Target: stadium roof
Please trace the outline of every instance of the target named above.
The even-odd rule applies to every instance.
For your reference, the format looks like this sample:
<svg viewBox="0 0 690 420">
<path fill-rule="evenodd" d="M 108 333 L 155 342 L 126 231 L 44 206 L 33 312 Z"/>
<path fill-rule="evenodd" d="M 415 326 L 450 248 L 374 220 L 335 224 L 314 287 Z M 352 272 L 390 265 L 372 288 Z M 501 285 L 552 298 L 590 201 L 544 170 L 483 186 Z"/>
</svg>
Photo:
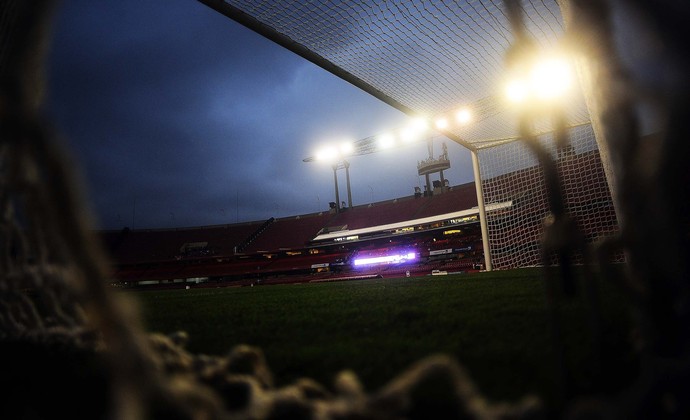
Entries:
<svg viewBox="0 0 690 420">
<path fill-rule="evenodd" d="M 465 106 L 471 107 L 474 116 L 473 123 L 465 126 L 450 126 L 440 133 L 472 150 L 483 148 L 517 138 L 517 116 L 504 101 L 502 90 L 506 73 L 504 61 L 512 40 L 510 25 L 501 0 L 428 1 L 414 0 L 377 0 L 344 2 L 332 0 L 305 2 L 294 0 L 257 1 L 253 0 L 198 0 L 210 7 L 294 52 L 411 116 L 439 117 Z M 539 48 L 546 50 L 558 47 L 564 32 L 560 10 L 556 0 L 527 0 L 521 2 L 527 32 Z M 568 112 L 569 126 L 590 122 L 582 94 L 577 88 L 577 96 L 570 102 Z M 360 153 L 367 153 L 377 132 L 370 137 L 359 141 L 357 145 Z M 541 121 L 535 129 L 537 134 L 551 131 L 550 121 Z"/>
</svg>

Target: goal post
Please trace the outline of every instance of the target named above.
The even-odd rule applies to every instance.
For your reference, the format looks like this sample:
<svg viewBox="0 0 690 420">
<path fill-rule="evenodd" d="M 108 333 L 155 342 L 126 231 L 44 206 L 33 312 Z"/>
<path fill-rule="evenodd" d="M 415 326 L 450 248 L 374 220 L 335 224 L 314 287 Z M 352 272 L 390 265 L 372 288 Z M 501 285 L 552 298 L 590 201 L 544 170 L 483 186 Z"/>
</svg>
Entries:
<svg viewBox="0 0 690 420">
<path fill-rule="evenodd" d="M 482 187 L 480 165 L 476 150 L 471 150 L 473 169 L 478 206 L 483 249 L 484 251 L 485 271 L 492 271 L 493 267 L 491 257 L 491 252 L 489 244 L 489 236 L 484 196 Z"/>
<path fill-rule="evenodd" d="M 480 202 L 480 217 L 485 214 L 486 232 L 484 245 L 488 268 L 505 269 L 542 265 L 541 252 L 544 219 L 550 214 L 543 171 L 536 158 L 526 145 L 518 139 L 510 139 L 503 142 L 495 142 L 490 146 L 473 152 L 473 161 L 476 160 L 475 177 L 479 182 L 477 189 Z M 565 207 L 577 225 L 587 244 L 591 244 L 615 234 L 618 230 L 617 218 L 604 167 L 591 124 L 582 124 L 568 129 L 570 144 L 566 150 L 558 152 L 552 133 L 538 135 L 538 141 L 548 150 L 556 163 L 564 193 Z M 491 209 L 489 205 L 508 202 L 507 206 Z M 583 262 L 582 254 L 575 256 L 575 262 Z M 616 255 L 614 259 L 622 262 L 622 255 Z"/>
</svg>

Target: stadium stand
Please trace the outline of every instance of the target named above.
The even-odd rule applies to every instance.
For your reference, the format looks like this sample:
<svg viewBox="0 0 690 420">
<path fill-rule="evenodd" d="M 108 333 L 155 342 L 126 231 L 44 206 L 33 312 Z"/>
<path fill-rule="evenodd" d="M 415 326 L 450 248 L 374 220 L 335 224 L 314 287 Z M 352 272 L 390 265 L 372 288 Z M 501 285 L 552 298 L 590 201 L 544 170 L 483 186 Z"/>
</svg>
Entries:
<svg viewBox="0 0 690 420">
<path fill-rule="evenodd" d="M 144 262 L 165 261 L 203 255 L 232 255 L 236 246 L 257 229 L 261 222 L 251 222 L 229 225 L 212 226 L 174 229 L 131 230 L 127 228 L 118 231 L 108 230 L 100 233 L 106 248 L 116 261 L 123 264 Z M 194 249 L 193 244 L 199 245 Z"/>
<path fill-rule="evenodd" d="M 237 252 L 242 252 L 248 248 L 254 241 L 257 238 L 273 223 L 274 223 L 276 218 L 272 217 L 267 220 L 254 232 L 250 236 L 246 238 L 235 248 Z"/>
<path fill-rule="evenodd" d="M 281 249 L 302 248 L 309 242 L 324 225 L 330 216 L 327 211 L 316 214 L 298 215 L 298 216 L 276 219 L 262 234 L 258 236 L 246 250 L 247 253 L 254 253 L 262 251 L 273 251 Z"/>
<path fill-rule="evenodd" d="M 336 215 L 329 222 L 329 226 L 333 227 L 342 226 L 347 226 L 349 230 L 405 221 L 414 219 L 417 212 L 431 198 L 417 198 L 413 196 L 407 196 L 407 197 L 352 207 Z"/>
<path fill-rule="evenodd" d="M 416 210 L 413 218 L 423 218 L 458 210 L 462 210 L 468 208 L 472 208 L 477 206 L 477 197 L 475 187 L 473 183 L 469 183 L 452 187 L 446 192 L 439 194 L 435 194 L 427 199 L 423 200 L 423 205 Z M 462 208 L 458 208 L 457 203 L 463 203 Z"/>
<path fill-rule="evenodd" d="M 233 285 L 269 284 L 367 276 L 401 276 L 409 272 L 413 275 L 427 275 L 440 264 L 437 257 L 428 254 L 440 248 L 449 249 L 448 258 L 465 258 L 465 252 L 453 252 L 453 248 L 465 250 L 471 242 L 472 260 L 481 259 L 481 236 L 477 247 L 476 240 L 478 233 L 476 218 L 472 220 L 475 226 L 464 236 L 455 230 L 457 238 L 444 238 L 444 228 L 447 223 L 441 220 L 419 227 L 379 231 L 378 227 L 415 222 L 426 218 L 451 214 L 476 207 L 476 195 L 473 182 L 446 189 L 443 193 L 422 197 L 410 196 L 352 207 L 340 212 L 323 212 L 237 224 L 168 229 L 104 231 L 100 232 L 113 264 L 113 283 L 119 285 L 159 286 L 164 287 L 183 286 L 188 282 Z M 415 250 L 418 258 L 408 266 L 376 265 L 369 267 L 353 267 L 354 256 L 393 254 L 401 249 Z M 341 237 L 318 243 L 313 240 L 321 233 L 346 232 L 369 228 L 375 234 L 349 241 Z M 450 267 L 456 269 L 474 268 L 469 260 Z"/>
</svg>

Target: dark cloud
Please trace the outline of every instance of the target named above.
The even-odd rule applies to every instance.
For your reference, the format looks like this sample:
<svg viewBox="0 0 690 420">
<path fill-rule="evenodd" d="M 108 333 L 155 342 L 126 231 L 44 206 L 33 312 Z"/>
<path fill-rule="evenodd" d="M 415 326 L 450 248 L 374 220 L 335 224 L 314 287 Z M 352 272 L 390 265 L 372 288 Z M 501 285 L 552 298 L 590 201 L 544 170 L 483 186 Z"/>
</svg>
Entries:
<svg viewBox="0 0 690 420">
<path fill-rule="evenodd" d="M 334 199 L 332 169 L 301 161 L 323 140 L 364 138 L 403 123 L 404 115 L 354 87 L 197 2 L 185 0 L 127 1 L 65 1 L 57 14 L 49 63 L 47 112 L 61 132 L 84 177 L 87 195 L 100 227 L 117 229 L 126 226 L 158 228 L 242 222 L 325 210 Z M 372 155 L 353 158 L 351 175 L 356 204 L 408 195 L 417 184 L 416 161 L 425 157 L 426 147 L 411 151 L 402 151 L 394 158 Z M 467 182 L 471 178 L 467 175 L 450 177 L 453 183 Z"/>
</svg>

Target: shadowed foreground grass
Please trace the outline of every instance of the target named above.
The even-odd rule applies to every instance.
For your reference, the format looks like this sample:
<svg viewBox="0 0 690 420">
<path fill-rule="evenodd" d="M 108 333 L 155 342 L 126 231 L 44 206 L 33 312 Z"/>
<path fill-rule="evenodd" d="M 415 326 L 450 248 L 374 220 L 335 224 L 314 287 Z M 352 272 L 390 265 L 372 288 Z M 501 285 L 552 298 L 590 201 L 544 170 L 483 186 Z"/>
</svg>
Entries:
<svg viewBox="0 0 690 420">
<path fill-rule="evenodd" d="M 467 369 L 478 387 L 488 398 L 497 401 L 514 401 L 528 393 L 539 395 L 549 405 L 557 404 L 558 394 L 555 355 L 547 312 L 545 285 L 540 269 L 523 269 L 514 271 L 411 278 L 232 288 L 207 288 L 136 292 L 147 331 L 167 333 L 186 331 L 191 339 L 186 349 L 195 354 L 224 355 L 237 344 L 256 345 L 263 350 L 278 386 L 288 385 L 301 377 L 309 377 L 329 388 L 337 372 L 347 369 L 356 372 L 367 392 L 376 391 L 416 361 L 432 354 L 442 353 L 452 356 Z M 595 376 L 590 356 L 591 343 L 584 303 L 580 297 L 562 302 L 560 317 L 566 348 L 565 358 L 573 387 L 571 393 L 615 390 L 635 375 L 635 359 L 628 339 L 630 328 L 629 314 L 622 297 L 612 285 L 597 280 L 603 314 L 604 376 Z"/>
</svg>

